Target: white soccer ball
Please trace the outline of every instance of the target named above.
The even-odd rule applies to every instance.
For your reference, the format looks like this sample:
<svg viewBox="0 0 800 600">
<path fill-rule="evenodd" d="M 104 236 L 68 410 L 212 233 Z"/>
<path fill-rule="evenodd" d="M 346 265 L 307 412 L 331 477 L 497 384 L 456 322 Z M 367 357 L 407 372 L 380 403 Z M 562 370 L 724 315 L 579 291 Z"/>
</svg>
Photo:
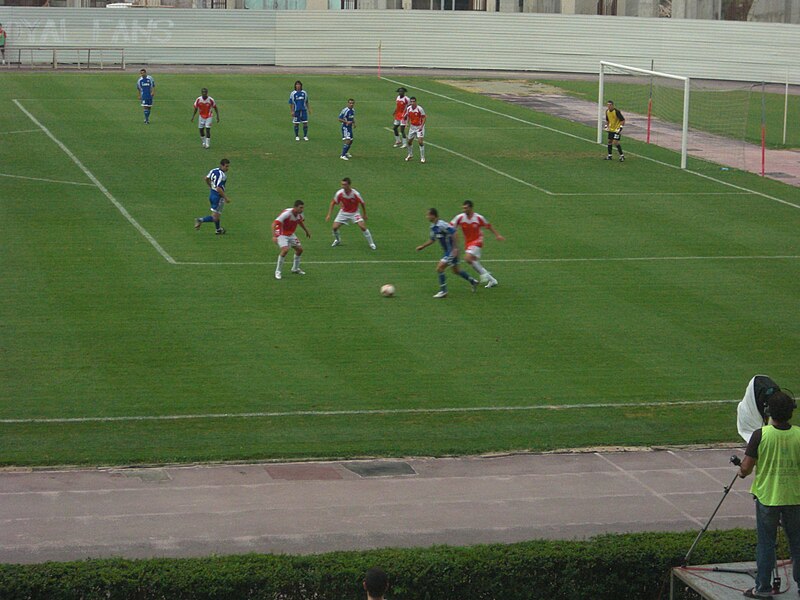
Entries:
<svg viewBox="0 0 800 600">
<path fill-rule="evenodd" d="M 381 287 L 380 292 L 382 296 L 387 297 L 393 297 L 396 291 L 395 286 L 391 284 L 386 284 Z"/>
</svg>

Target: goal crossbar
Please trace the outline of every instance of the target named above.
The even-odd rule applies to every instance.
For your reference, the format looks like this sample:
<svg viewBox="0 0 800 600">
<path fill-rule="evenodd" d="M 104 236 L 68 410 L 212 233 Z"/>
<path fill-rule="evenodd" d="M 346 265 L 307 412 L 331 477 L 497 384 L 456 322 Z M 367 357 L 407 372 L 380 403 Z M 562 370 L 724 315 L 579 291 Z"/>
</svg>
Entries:
<svg viewBox="0 0 800 600">
<path fill-rule="evenodd" d="M 605 120 L 604 108 L 605 104 L 605 92 L 604 87 L 607 67 L 620 72 L 625 72 L 654 77 L 660 77 L 683 82 L 683 106 L 681 148 L 681 168 L 685 169 L 687 165 L 690 87 L 690 78 L 651 70 L 643 69 L 606 61 L 600 61 L 598 97 L 597 118 L 597 144 L 603 143 L 603 128 Z"/>
</svg>

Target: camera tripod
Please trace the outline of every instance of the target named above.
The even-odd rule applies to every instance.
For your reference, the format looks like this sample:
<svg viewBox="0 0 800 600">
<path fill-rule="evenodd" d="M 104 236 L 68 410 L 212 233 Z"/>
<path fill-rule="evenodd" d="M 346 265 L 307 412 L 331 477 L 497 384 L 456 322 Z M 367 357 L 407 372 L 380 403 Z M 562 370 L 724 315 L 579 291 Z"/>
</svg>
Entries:
<svg viewBox="0 0 800 600">
<path fill-rule="evenodd" d="M 696 546 L 703 535 L 707 530 L 722 504 L 739 476 L 738 471 L 729 485 L 725 487 L 723 495 L 710 517 L 695 539 L 684 558 L 681 567 L 688 567 L 689 560 Z M 710 570 L 714 572 L 745 574 L 755 578 L 758 569 L 734 569 L 719 567 L 714 567 Z M 781 580 L 778 569 L 777 557 L 773 569 L 772 594 L 780 594 Z M 730 457 L 730 461 L 735 467 L 741 465 L 741 460 L 735 455 Z"/>
</svg>

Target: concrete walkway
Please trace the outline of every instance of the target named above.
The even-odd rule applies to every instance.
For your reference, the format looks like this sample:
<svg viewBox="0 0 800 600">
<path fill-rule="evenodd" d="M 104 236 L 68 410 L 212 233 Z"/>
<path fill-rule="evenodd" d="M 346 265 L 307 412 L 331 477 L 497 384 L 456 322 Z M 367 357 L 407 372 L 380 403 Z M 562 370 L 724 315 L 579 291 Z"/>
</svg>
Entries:
<svg viewBox="0 0 800 600">
<path fill-rule="evenodd" d="M 251 552 L 317 553 L 334 550 L 521 541 L 539 538 L 574 539 L 610 532 L 701 530 L 736 472 L 728 460 L 733 451 L 713 449 L 557 454 L 529 454 L 488 457 L 239 465 L 186 466 L 155 468 L 14 472 L 0 472 L 0 561 L 25 563 L 93 557 L 179 557 Z M 754 527 L 753 502 L 747 491 L 750 483 L 738 480 L 710 528 Z"/>
</svg>

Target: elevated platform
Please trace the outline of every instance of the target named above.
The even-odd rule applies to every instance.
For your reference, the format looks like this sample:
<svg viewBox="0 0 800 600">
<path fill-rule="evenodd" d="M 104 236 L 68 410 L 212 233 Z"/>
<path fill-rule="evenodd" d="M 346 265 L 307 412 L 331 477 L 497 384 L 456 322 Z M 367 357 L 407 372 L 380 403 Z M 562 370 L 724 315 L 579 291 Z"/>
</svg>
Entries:
<svg viewBox="0 0 800 600">
<path fill-rule="evenodd" d="M 690 588 L 705 600 L 742 600 L 744 591 L 754 587 L 756 565 L 754 561 L 750 562 L 729 563 L 672 568 L 670 579 L 670 600 L 682 597 L 678 594 L 682 588 Z M 771 596 L 777 600 L 790 599 L 795 600 L 799 597 L 797 587 L 792 577 L 792 561 L 779 561 L 778 569 L 781 580 L 781 593 Z"/>
</svg>

